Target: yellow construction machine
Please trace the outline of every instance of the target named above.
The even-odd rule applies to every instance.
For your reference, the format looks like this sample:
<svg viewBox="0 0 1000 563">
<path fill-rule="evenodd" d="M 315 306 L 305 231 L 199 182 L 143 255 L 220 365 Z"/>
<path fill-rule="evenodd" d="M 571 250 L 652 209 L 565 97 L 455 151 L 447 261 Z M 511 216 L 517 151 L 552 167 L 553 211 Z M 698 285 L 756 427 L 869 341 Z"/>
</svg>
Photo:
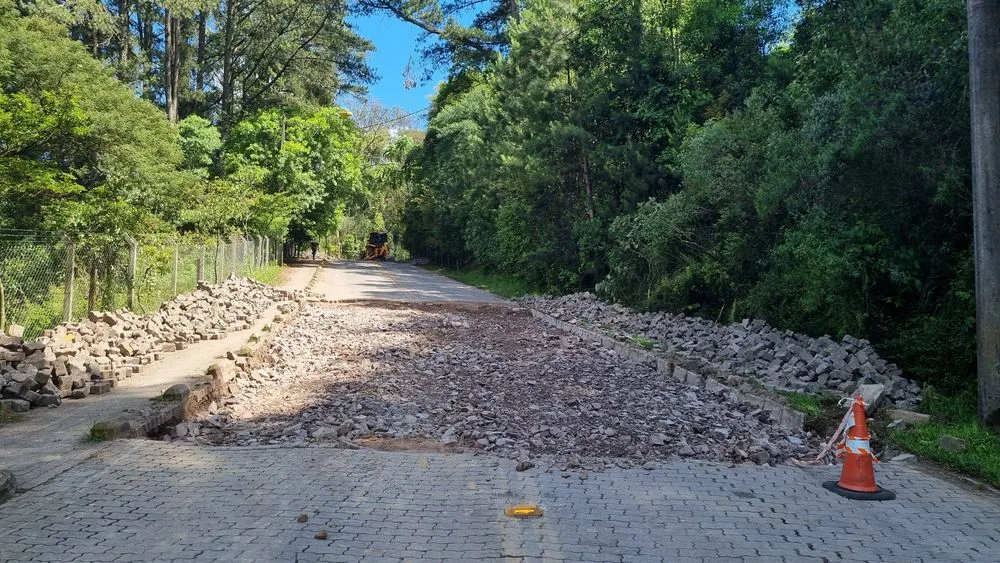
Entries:
<svg viewBox="0 0 1000 563">
<path fill-rule="evenodd" d="M 366 260 L 375 260 L 384 261 L 388 258 L 390 251 L 390 246 L 388 242 L 388 234 L 385 232 L 370 232 L 368 242 L 361 254 L 359 259 Z"/>
</svg>

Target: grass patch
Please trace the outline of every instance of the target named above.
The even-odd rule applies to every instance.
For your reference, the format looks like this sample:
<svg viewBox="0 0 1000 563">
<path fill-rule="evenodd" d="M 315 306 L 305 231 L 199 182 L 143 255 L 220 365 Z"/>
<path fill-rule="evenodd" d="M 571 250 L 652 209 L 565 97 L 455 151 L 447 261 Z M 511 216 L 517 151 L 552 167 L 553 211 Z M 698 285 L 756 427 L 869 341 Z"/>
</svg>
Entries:
<svg viewBox="0 0 1000 563">
<path fill-rule="evenodd" d="M 803 428 L 812 431 L 821 436 L 825 436 L 835 431 L 844 415 L 845 408 L 838 405 L 839 398 L 829 394 L 818 394 L 782 392 L 787 404 L 794 409 L 804 413 Z"/>
<path fill-rule="evenodd" d="M 104 429 L 99 427 L 97 423 L 93 423 L 89 430 L 84 436 L 84 441 L 92 443 L 103 442 L 109 440 L 108 432 Z"/>
<path fill-rule="evenodd" d="M 630 339 L 632 342 L 638 345 L 647 350 L 651 350 L 655 347 L 655 343 L 651 340 L 640 336 L 632 336 Z"/>
<path fill-rule="evenodd" d="M 0 425 L 6 424 L 10 424 L 19 422 L 23 421 L 23 414 L 11 411 L 4 407 L 0 407 Z"/>
<path fill-rule="evenodd" d="M 816 416 L 820 416 L 824 409 L 825 402 L 822 396 L 813 394 L 783 393 L 789 406 L 807 415 Z"/>
<path fill-rule="evenodd" d="M 974 392 L 968 391 L 952 395 L 943 395 L 927 388 L 920 408 L 932 417 L 927 424 L 891 431 L 890 440 L 900 448 L 958 471 L 964 472 L 1000 487 L 1000 437 L 981 426 L 978 422 L 976 396 Z M 943 451 L 938 444 L 942 435 L 950 435 L 965 441 L 968 447 L 964 452 Z"/>
<path fill-rule="evenodd" d="M 466 284 L 483 289 L 506 298 L 518 297 L 538 292 L 534 286 L 519 276 L 509 274 L 486 272 L 480 269 L 465 269 L 459 270 L 433 267 L 429 267 L 429 269 Z"/>
<path fill-rule="evenodd" d="M 275 285 L 283 270 L 283 267 L 275 264 L 266 266 L 249 271 L 247 276 L 259 282 L 270 285 Z"/>
</svg>

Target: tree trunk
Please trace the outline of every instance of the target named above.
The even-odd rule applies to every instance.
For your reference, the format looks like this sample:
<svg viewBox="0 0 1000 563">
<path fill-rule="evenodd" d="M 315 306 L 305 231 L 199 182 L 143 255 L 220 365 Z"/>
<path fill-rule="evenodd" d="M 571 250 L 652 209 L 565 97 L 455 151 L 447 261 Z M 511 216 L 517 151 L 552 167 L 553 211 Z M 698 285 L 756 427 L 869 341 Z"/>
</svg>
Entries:
<svg viewBox="0 0 1000 563">
<path fill-rule="evenodd" d="M 171 10 L 165 10 L 164 25 L 164 84 L 168 119 L 171 124 L 176 124 L 178 120 L 178 84 L 179 80 L 180 26 L 179 19 L 171 14 Z"/>
<path fill-rule="evenodd" d="M 119 0 L 118 7 L 118 12 L 121 38 L 119 42 L 120 50 L 120 58 L 119 62 L 122 67 L 128 63 L 131 45 L 131 34 L 130 17 L 131 7 L 130 0 Z"/>
<path fill-rule="evenodd" d="M 586 200 L 585 203 L 588 216 L 591 220 L 595 218 L 595 211 L 594 198 L 590 171 L 589 160 L 586 153 L 586 148 L 581 140 L 581 168 L 583 184 L 585 189 Z"/>
<path fill-rule="evenodd" d="M 974 215 L 974 241 L 976 268 L 977 334 L 979 395 L 979 413 L 982 424 L 995 429 L 1000 427 L 1000 3 L 995 0 L 969 0 L 968 7 L 972 152 L 972 176 Z"/>
<path fill-rule="evenodd" d="M 224 37 L 223 46 L 223 66 L 222 79 L 220 132 L 225 138 L 231 125 L 234 82 L 233 71 L 233 46 L 235 19 L 235 4 L 237 0 L 225 0 L 225 7 Z"/>
<path fill-rule="evenodd" d="M 196 75 L 196 88 L 199 93 L 204 92 L 205 76 L 206 54 L 207 33 L 206 31 L 207 21 L 207 16 L 204 10 L 198 12 L 197 18 L 198 22 L 197 68 Z"/>
<path fill-rule="evenodd" d="M 152 51 L 153 43 L 153 15 L 149 6 L 145 6 L 142 11 L 142 15 L 140 23 L 141 28 L 140 37 L 140 47 L 144 52 L 149 53 Z"/>
<path fill-rule="evenodd" d="M 137 22 L 138 44 L 140 52 L 140 56 L 139 61 L 143 60 L 142 55 L 146 55 L 148 61 L 152 57 L 153 37 L 153 18 L 148 5 L 140 4 L 137 8 Z M 138 78 L 141 85 L 140 93 L 143 98 L 150 99 L 154 98 L 153 89 L 150 84 L 151 78 L 151 74 L 147 64 L 143 65 Z"/>
<path fill-rule="evenodd" d="M 171 15 L 171 11 L 169 8 L 164 10 L 164 44 L 163 69 L 163 80 L 166 105 L 166 109 L 168 120 L 171 124 L 176 124 L 176 101 L 173 95 L 173 50 L 174 41 L 173 38 L 173 19 Z"/>
</svg>

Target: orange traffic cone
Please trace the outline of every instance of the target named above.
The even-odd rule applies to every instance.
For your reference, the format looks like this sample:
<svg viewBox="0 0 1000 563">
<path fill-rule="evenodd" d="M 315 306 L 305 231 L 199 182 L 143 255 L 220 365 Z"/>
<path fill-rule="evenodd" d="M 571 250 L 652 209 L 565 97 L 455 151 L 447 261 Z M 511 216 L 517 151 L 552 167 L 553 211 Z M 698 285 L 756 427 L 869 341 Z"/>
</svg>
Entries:
<svg viewBox="0 0 1000 563">
<path fill-rule="evenodd" d="M 867 427 L 864 404 L 859 398 L 853 398 L 852 403 L 852 416 L 848 418 L 846 434 L 842 452 L 844 459 L 842 473 L 839 481 L 824 482 L 823 487 L 844 497 L 855 500 L 895 500 L 895 493 L 876 486 L 873 463 L 877 460 L 870 448 L 870 437 Z"/>
</svg>

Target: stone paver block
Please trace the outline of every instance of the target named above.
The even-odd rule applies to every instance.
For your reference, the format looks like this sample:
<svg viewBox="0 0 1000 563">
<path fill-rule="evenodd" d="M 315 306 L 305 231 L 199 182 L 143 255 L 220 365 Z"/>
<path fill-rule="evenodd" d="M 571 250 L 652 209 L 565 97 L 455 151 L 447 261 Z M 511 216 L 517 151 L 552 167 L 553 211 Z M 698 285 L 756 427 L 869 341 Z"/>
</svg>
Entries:
<svg viewBox="0 0 1000 563">
<path fill-rule="evenodd" d="M 117 560 L 132 561 L 630 561 L 891 561 L 995 561 L 1000 545 L 995 523 L 1000 511 L 998 499 L 895 463 L 878 466 L 879 484 L 897 491 L 897 501 L 859 504 L 829 493 L 819 485 L 837 476 L 839 468 L 730 466 L 693 461 L 668 462 L 650 471 L 617 469 L 590 473 L 588 480 L 563 479 L 560 471 L 547 472 L 544 460 L 535 471 L 521 473 L 489 456 L 344 450 L 318 446 L 303 448 L 205 448 L 143 440 L 112 442 L 87 461 L 54 475 L 53 479 L 11 499 L 0 512 L 0 529 L 7 531 L 0 549 L 0 561 L 67 560 L 83 562 Z M 522 521 L 503 516 L 503 507 L 522 501 L 542 504 L 544 517 Z M 320 529 L 329 532 L 326 541 L 314 538 Z M 307 523 L 295 522 L 302 512 L 310 514 Z"/>
</svg>

